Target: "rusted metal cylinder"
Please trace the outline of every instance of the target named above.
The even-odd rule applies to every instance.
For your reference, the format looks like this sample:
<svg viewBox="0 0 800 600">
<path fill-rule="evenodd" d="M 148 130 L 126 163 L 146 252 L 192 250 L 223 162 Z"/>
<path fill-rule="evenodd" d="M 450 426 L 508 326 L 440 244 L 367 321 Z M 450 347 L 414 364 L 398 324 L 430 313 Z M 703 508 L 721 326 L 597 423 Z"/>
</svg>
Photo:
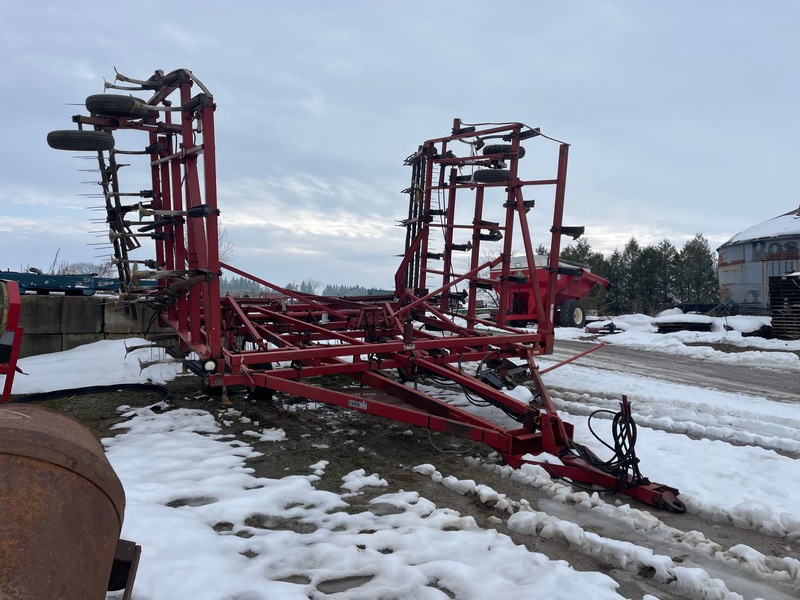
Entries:
<svg viewBox="0 0 800 600">
<path fill-rule="evenodd" d="M 33 405 L 5 405 L 0 408 L 0 600 L 25 600 L 35 598 L 104 599 L 124 514 L 125 499 L 123 488 L 94 434 L 78 421 L 56 411 Z"/>
</svg>

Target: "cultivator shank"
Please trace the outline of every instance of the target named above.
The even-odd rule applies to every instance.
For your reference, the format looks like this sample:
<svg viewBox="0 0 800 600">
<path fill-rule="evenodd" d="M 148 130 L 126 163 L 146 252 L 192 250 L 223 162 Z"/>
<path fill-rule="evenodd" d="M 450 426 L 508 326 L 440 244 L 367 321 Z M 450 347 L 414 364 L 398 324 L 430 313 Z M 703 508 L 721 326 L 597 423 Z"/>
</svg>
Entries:
<svg viewBox="0 0 800 600">
<path fill-rule="evenodd" d="M 654 505 L 670 506 L 678 490 L 662 487 L 658 492 L 637 472 L 608 470 L 572 441 L 572 427 L 560 419 L 538 373 L 533 357 L 553 351 L 553 310 L 561 237 L 576 230 L 562 225 L 569 145 L 557 142 L 554 172 L 544 179 L 525 176 L 523 142 L 549 144 L 554 141 L 522 123 L 466 125 L 456 118 L 450 135 L 425 141 L 406 161 L 412 172 L 407 214 L 400 224 L 406 230 L 404 255 L 395 276 L 395 291 L 384 296 L 333 298 L 292 291 L 219 261 L 213 99 L 209 91 L 187 69 L 136 80 L 117 74 L 117 82 L 106 87 L 135 92 L 142 97 L 108 94 L 88 98 L 89 116 L 74 116 L 80 130 L 53 132 L 48 138 L 53 148 L 97 151 L 111 245 L 122 281 L 122 293 L 129 306 L 148 305 L 177 333 L 178 351 L 187 356 L 187 365 L 213 388 L 244 386 L 290 394 L 472 439 L 489 445 L 515 466 L 546 453 L 560 457 L 564 466 L 546 465 L 553 475 L 626 493 Z M 510 258 L 521 247 L 528 265 L 536 265 L 529 221 L 534 202 L 525 192 L 537 188 L 551 198 L 549 264 L 544 268 L 549 284 L 540 290 L 538 272 L 526 277 L 515 271 Z M 459 388 L 478 409 L 488 407 L 503 414 L 503 425 L 420 390 L 421 384 L 446 382 Z M 511 285 L 529 285 L 539 323 L 535 331 L 512 328 L 513 303 L 507 302 Z M 126 193 L 119 180 L 121 154 L 147 157 L 152 189 Z M 219 277 L 224 272 L 248 278 L 271 291 L 267 298 L 220 297 Z M 141 144 L 125 151 L 116 148 L 113 133 L 139 131 Z M 131 255 L 149 237 L 153 254 L 137 261 Z M 524 381 L 531 392 L 522 400 L 507 391 Z M 492 298 L 497 311 L 490 315 L 484 304 Z M 339 375 L 335 389 L 321 383 Z M 155 280 L 155 287 L 141 287 L 143 279 Z"/>
</svg>

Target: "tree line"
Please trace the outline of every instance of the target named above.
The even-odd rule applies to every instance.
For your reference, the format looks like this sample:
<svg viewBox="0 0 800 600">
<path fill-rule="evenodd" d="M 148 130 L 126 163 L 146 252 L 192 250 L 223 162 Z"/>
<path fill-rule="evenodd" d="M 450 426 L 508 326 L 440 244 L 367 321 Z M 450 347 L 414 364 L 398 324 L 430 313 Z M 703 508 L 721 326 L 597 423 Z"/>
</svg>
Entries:
<svg viewBox="0 0 800 600">
<path fill-rule="evenodd" d="M 284 289 L 309 294 L 317 294 L 322 287 L 321 295 L 334 297 L 363 296 L 375 295 L 387 291 L 376 288 L 355 285 L 335 284 L 328 284 L 324 286 L 320 281 L 310 278 L 298 282 L 294 281 L 285 284 Z M 231 276 L 233 277 L 222 277 L 219 282 L 223 294 L 229 292 L 235 296 L 259 297 L 267 293 L 274 291 L 244 277 Z"/>
<path fill-rule="evenodd" d="M 719 304 L 719 290 L 716 255 L 705 236 L 700 232 L 678 249 L 666 238 L 657 243 L 644 246 L 632 236 L 622 250 L 617 249 L 608 257 L 592 249 L 588 240 L 583 238 L 561 250 L 561 258 L 589 266 L 592 272 L 609 280 L 612 286 L 608 289 L 595 287 L 583 301 L 584 306 L 601 314 L 643 313 L 653 315 L 660 311 L 678 304 Z M 103 276 L 113 276 L 111 263 L 96 264 L 59 262 L 57 254 L 49 270 L 50 274 L 97 273 Z M 258 297 L 269 291 L 246 277 L 221 277 L 222 292 Z M 365 296 L 380 290 L 360 286 L 327 284 L 322 290 L 322 295 L 335 297 L 348 296 Z M 322 286 L 321 282 L 309 278 L 298 283 L 294 281 L 286 284 L 286 289 L 315 294 Z M 548 254 L 547 249 L 541 245 L 536 249 L 536 254 Z"/>
<path fill-rule="evenodd" d="M 653 315 L 662 310 L 681 304 L 719 304 L 719 288 L 716 255 L 711 249 L 707 238 L 699 232 L 679 250 L 666 238 L 657 243 L 643 246 L 632 236 L 622 250 L 617 249 L 608 257 L 592 250 L 588 240 L 584 238 L 564 248 L 560 254 L 561 258 L 588 265 L 594 273 L 608 279 L 611 284 L 610 289 L 596 288 L 582 301 L 587 309 L 597 310 L 599 314 L 614 314 L 639 313 Z"/>
</svg>

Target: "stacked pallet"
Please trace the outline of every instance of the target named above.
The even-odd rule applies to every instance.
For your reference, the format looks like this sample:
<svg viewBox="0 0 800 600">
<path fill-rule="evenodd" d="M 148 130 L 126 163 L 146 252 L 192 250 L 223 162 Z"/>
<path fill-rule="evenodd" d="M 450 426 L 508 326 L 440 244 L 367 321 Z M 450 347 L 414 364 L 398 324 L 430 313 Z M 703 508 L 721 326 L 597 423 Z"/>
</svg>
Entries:
<svg viewBox="0 0 800 600">
<path fill-rule="evenodd" d="M 790 340 L 800 340 L 800 273 L 795 273 L 790 275 L 769 277 L 770 304 L 772 319 L 772 331 L 775 338 Z"/>
</svg>

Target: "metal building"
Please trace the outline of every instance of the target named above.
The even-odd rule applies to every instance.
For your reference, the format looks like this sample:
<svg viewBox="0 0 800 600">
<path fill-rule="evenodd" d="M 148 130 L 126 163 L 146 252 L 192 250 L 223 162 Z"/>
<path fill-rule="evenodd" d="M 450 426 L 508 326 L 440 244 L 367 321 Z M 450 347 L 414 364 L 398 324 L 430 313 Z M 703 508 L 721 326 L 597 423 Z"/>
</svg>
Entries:
<svg viewBox="0 0 800 600">
<path fill-rule="evenodd" d="M 770 302 L 769 289 L 770 277 L 780 277 L 800 270 L 800 207 L 744 230 L 733 237 L 717 249 L 719 260 L 719 278 L 721 301 L 731 299 L 739 305 L 741 314 L 762 315 L 770 315 Z"/>
</svg>

